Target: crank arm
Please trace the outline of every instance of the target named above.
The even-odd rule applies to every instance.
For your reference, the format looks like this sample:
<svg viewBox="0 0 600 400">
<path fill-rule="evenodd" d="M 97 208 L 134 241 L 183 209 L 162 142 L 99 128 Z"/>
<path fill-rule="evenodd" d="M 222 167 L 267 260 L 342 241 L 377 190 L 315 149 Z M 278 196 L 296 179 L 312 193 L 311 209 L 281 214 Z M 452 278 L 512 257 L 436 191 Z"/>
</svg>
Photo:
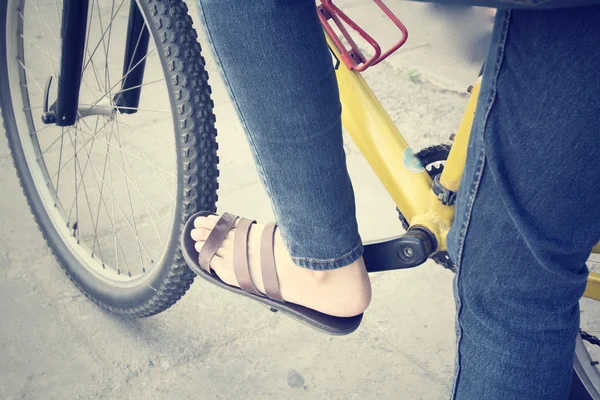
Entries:
<svg viewBox="0 0 600 400">
<path fill-rule="evenodd" d="M 366 243 L 364 246 L 364 252 L 363 256 L 368 273 L 400 269 L 412 268 L 424 263 L 435 250 L 435 243 L 430 234 L 425 230 L 418 228 L 414 228 L 400 236 L 379 241 Z"/>
</svg>

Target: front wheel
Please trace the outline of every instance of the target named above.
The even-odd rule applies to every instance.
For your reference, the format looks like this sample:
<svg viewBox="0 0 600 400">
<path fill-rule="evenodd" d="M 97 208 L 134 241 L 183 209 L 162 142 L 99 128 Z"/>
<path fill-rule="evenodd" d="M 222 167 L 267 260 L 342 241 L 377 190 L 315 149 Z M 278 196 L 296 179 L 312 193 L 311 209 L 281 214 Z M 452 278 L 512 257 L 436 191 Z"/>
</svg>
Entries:
<svg viewBox="0 0 600 400">
<path fill-rule="evenodd" d="M 73 126 L 63 127 L 43 123 L 41 118 L 48 77 L 58 82 L 63 1 L 2 0 L 0 7 L 0 108 L 15 167 L 30 208 L 46 241 L 68 276 L 93 301 L 115 313 L 139 317 L 153 315 L 173 305 L 188 289 L 194 276 L 185 263 L 178 245 L 181 229 L 188 216 L 200 210 L 215 210 L 217 183 L 216 133 L 209 86 L 200 47 L 185 4 L 180 0 L 135 0 L 90 1 L 77 122 Z M 147 49 L 135 47 L 145 64 L 139 105 L 134 108 L 117 108 L 115 101 L 129 72 L 138 65 L 123 66 L 129 14 L 138 7 L 150 38 Z M 49 90 L 50 103 L 56 98 L 56 87 Z"/>
</svg>

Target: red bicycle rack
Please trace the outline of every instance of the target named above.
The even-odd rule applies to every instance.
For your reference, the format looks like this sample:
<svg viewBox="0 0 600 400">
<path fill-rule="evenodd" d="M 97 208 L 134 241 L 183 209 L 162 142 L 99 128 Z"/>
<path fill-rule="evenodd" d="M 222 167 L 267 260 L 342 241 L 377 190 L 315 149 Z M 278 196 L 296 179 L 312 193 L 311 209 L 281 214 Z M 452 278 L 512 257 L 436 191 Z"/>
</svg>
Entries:
<svg viewBox="0 0 600 400">
<path fill-rule="evenodd" d="M 381 47 L 376 40 L 372 38 L 369 34 L 351 19 L 334 4 L 332 0 L 321 0 L 321 5 L 318 6 L 318 11 L 319 17 L 324 28 L 330 36 L 336 46 L 340 51 L 342 60 L 348 68 L 360 72 L 379 63 L 401 47 L 406 42 L 408 35 L 408 31 L 404 25 L 385 4 L 382 0 L 373 0 L 402 33 L 400 41 L 382 55 Z M 367 59 L 362 53 L 344 25 L 344 23 L 359 34 L 362 38 L 372 46 L 374 50 L 374 54 L 371 58 Z M 347 49 L 330 24 L 329 20 L 333 21 L 352 49 Z"/>
</svg>

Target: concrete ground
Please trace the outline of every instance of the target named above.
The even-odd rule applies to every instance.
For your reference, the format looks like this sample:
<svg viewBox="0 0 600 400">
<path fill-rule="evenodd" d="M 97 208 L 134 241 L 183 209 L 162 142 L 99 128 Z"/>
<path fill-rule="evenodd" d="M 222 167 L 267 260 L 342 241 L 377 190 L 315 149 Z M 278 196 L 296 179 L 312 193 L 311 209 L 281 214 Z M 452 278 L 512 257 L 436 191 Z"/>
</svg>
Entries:
<svg viewBox="0 0 600 400">
<path fill-rule="evenodd" d="M 0 266 L 0 399 L 297 399 L 445 399 L 450 391 L 454 352 L 454 306 L 452 296 L 452 274 L 429 262 L 416 269 L 372 275 L 374 299 L 358 332 L 342 338 L 324 336 L 281 316 L 270 313 L 264 307 L 197 280 L 184 298 L 169 311 L 148 319 L 133 320 L 116 317 L 93 305 L 69 282 L 46 247 L 29 212 L 15 174 L 4 137 L 0 146 Z M 379 98 L 415 149 L 446 140 L 456 127 L 467 99 L 464 90 L 479 68 L 482 50 L 472 53 L 464 49 L 482 49 L 491 24 L 484 10 L 471 10 L 469 29 L 465 30 L 464 17 L 436 15 L 428 5 L 391 0 L 390 5 L 407 26 L 411 36 L 406 46 L 384 63 L 364 74 Z M 272 218 L 268 200 L 257 179 L 243 133 L 208 54 L 220 136 L 221 178 L 219 208 L 263 220 Z M 403 232 L 396 216 L 395 207 L 355 146 L 347 141 L 348 164 L 356 192 L 359 224 L 362 236 L 366 241 Z M 384 26 L 369 0 L 341 0 L 337 2 L 370 31 L 389 40 L 392 31 Z"/>
</svg>

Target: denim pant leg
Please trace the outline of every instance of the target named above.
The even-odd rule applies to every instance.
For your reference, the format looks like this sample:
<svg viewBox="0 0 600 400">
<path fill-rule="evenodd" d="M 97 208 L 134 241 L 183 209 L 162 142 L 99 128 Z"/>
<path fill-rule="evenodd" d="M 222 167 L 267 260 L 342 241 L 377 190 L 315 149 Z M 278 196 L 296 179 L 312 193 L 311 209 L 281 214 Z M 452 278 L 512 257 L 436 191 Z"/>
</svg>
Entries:
<svg viewBox="0 0 600 400">
<path fill-rule="evenodd" d="M 247 134 L 260 175 L 270 198 L 286 246 L 298 266 L 316 270 L 334 269 L 351 263 L 362 255 L 362 246 L 357 227 L 354 194 L 347 170 L 342 138 L 341 107 L 333 63 L 316 11 L 314 0 L 199 0 L 199 9 L 218 63 Z"/>
<path fill-rule="evenodd" d="M 451 398 L 461 400 L 566 399 L 569 389 L 579 317 L 578 302 L 584 290 L 588 271 L 584 263 L 600 237 L 600 171 L 597 166 L 600 148 L 600 6 L 572 9 L 535 11 L 506 10 L 498 12 L 468 153 L 468 161 L 457 202 L 456 220 L 448 239 L 452 256 L 459 266 L 455 282 L 458 343 L 456 373 Z"/>
</svg>

